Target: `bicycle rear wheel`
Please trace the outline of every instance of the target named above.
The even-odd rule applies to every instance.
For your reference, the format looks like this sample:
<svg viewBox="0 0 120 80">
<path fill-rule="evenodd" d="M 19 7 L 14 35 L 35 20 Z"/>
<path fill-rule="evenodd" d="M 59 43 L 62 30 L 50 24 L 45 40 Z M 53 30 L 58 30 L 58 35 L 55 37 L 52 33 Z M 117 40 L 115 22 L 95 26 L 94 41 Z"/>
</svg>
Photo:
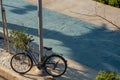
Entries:
<svg viewBox="0 0 120 80">
<path fill-rule="evenodd" d="M 46 59 L 44 64 L 45 66 L 45 70 L 48 74 L 53 76 L 54 77 L 58 77 L 62 75 L 66 72 L 67 66 L 67 62 L 62 56 L 56 55 L 52 55 L 50 56 Z"/>
<path fill-rule="evenodd" d="M 13 70 L 18 73 L 23 74 L 27 72 L 32 68 L 33 64 L 32 60 L 27 54 L 23 53 L 19 53 L 15 55 L 11 58 L 10 65 Z"/>
</svg>

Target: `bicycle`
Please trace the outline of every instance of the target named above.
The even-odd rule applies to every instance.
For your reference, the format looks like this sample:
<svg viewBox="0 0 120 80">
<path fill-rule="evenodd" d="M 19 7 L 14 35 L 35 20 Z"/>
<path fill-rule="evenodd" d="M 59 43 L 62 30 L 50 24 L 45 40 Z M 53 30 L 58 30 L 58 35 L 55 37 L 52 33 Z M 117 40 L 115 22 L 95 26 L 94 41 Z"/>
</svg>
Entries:
<svg viewBox="0 0 120 80">
<path fill-rule="evenodd" d="M 31 69 L 33 65 L 34 62 L 35 66 L 37 66 L 38 69 L 42 69 L 44 70 L 50 75 L 54 77 L 58 77 L 62 75 L 66 72 L 67 66 L 67 62 L 63 57 L 63 56 L 56 54 L 54 54 L 47 56 L 47 52 L 50 51 L 52 51 L 52 48 L 44 47 L 45 51 L 46 50 L 43 60 L 43 62 L 39 62 L 38 60 L 31 49 L 30 45 L 29 48 L 24 52 L 15 54 L 11 59 L 10 64 L 11 68 L 16 72 L 20 74 L 24 74 L 31 70 Z"/>
</svg>

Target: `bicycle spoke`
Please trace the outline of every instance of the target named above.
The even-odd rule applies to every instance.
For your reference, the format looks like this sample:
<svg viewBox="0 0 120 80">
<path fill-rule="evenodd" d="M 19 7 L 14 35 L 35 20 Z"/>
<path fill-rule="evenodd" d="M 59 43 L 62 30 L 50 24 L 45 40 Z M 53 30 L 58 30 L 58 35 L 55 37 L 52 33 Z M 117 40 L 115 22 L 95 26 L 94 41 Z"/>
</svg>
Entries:
<svg viewBox="0 0 120 80">
<path fill-rule="evenodd" d="M 28 71 L 30 69 L 31 69 L 32 64 L 30 58 L 27 56 L 23 54 L 18 54 L 14 56 L 13 57 L 11 60 L 11 66 L 13 70 L 19 73 L 24 73 Z"/>
<path fill-rule="evenodd" d="M 45 67 L 48 74 L 55 76 L 59 76 L 63 74 L 64 74 L 64 73 L 66 70 L 67 65 L 66 64 L 65 60 L 59 56 L 52 56 L 48 58 L 45 64 Z"/>
</svg>

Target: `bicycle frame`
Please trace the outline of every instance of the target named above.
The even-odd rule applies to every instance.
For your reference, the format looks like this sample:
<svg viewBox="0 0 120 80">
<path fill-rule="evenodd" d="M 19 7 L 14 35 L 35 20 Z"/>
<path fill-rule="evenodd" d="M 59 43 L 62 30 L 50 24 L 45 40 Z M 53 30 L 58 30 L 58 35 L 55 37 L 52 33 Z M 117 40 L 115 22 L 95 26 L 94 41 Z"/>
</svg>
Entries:
<svg viewBox="0 0 120 80">
<path fill-rule="evenodd" d="M 36 66 L 40 63 L 39 62 L 32 51 L 31 50 L 27 50 L 26 53 L 27 55 L 31 57 L 31 58 L 35 64 Z"/>
<path fill-rule="evenodd" d="M 40 69 L 44 66 L 44 62 L 47 56 L 47 51 L 50 51 L 46 49 L 44 57 L 44 59 L 43 63 L 41 62 L 38 61 L 40 60 L 37 60 L 36 56 L 33 54 L 35 54 L 34 51 L 33 52 L 30 46 L 29 44 L 27 51 L 26 49 L 26 53 L 29 57 L 30 55 L 30 57 L 37 67 Z M 62 57 L 62 54 L 58 54 L 61 55 Z M 44 47 L 44 49 L 45 49 L 45 48 Z M 53 56 L 53 53 L 52 54 Z M 49 56 L 50 56 L 50 55 L 49 54 Z"/>
<path fill-rule="evenodd" d="M 33 64 L 34 63 L 36 67 L 40 70 L 42 69 L 46 71 L 48 74 L 53 76 L 56 77 L 63 75 L 66 71 L 67 67 L 67 61 L 61 56 L 56 54 L 52 54 L 48 55 L 47 53 L 49 53 L 46 51 L 52 51 L 52 48 L 43 47 L 45 48 L 43 49 L 46 49 L 43 62 L 39 62 L 38 58 L 36 56 L 37 54 L 30 48 L 25 51 L 26 52 L 20 53 L 19 53 L 13 56 L 10 62 L 11 67 L 14 71 L 18 73 L 23 74 L 27 72 L 32 68 Z M 15 59 L 16 61 L 17 56 L 21 55 L 22 54 L 23 55 L 22 59 L 19 59 L 22 60 L 22 64 L 21 61 L 18 62 L 20 62 L 19 66 L 21 67 L 19 69 L 18 67 L 18 71 L 17 68 L 16 69 L 14 65 L 13 62 L 14 64 L 13 60 Z M 27 61 L 23 61 L 26 60 L 27 58 L 28 62 L 26 66 L 29 66 L 28 69 L 27 69 L 20 71 L 22 66 L 23 67 L 25 67 L 25 65 L 21 65 Z M 51 73 L 51 71 L 54 71 L 59 73 L 57 74 Z M 61 65 L 64 66 L 65 67 L 61 67 Z M 62 64 L 61 62 L 62 60 Z M 59 63 L 60 65 L 58 65 Z"/>
</svg>

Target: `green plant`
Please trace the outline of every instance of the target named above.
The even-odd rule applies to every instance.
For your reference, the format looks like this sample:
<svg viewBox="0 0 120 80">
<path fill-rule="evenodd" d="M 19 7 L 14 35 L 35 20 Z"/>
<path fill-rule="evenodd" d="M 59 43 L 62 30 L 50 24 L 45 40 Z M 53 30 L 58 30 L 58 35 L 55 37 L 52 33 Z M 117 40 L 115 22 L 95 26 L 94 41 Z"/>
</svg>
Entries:
<svg viewBox="0 0 120 80">
<path fill-rule="evenodd" d="M 110 71 L 100 71 L 98 75 L 99 76 L 96 76 L 95 80 L 120 80 L 120 78 L 117 74 L 116 72 Z"/>
<path fill-rule="evenodd" d="M 120 0 L 117 0 L 117 2 L 120 9 Z"/>
<path fill-rule="evenodd" d="M 33 37 L 29 35 L 27 35 L 24 31 L 12 30 L 10 33 L 10 41 L 12 44 L 14 49 L 16 50 L 20 50 L 25 51 L 28 47 L 27 46 L 30 40 L 32 40 Z"/>
<path fill-rule="evenodd" d="M 120 0 L 94 0 L 108 5 L 109 5 L 120 8 Z"/>
<path fill-rule="evenodd" d="M 104 3 L 108 5 L 109 4 L 109 0 L 104 0 Z"/>
</svg>

